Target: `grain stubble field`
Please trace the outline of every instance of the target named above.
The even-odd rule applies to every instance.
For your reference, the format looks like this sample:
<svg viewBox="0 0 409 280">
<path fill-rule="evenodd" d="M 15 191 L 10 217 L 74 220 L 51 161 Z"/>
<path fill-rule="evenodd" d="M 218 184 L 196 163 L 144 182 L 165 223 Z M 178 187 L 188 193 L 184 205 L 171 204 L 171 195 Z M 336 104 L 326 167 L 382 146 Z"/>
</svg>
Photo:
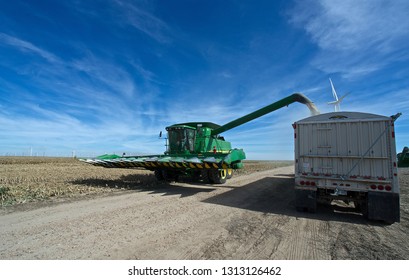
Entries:
<svg viewBox="0 0 409 280">
<path fill-rule="evenodd" d="M 25 196 L 26 202 L 3 207 L 0 213 L 0 259 L 302 259 L 409 259 L 409 238 L 407 233 L 409 229 L 409 169 L 399 169 L 401 192 L 401 222 L 390 225 L 366 220 L 350 206 L 340 203 L 330 206 L 320 206 L 315 214 L 295 212 L 293 166 L 275 168 L 275 164 L 250 162 L 247 169 L 243 170 L 224 185 L 199 184 L 190 182 L 163 184 L 156 183 L 149 172 L 141 170 L 104 169 L 81 164 L 75 161 L 63 162 L 40 162 L 34 167 L 14 162 L 2 165 L 0 186 L 8 186 L 10 193 L 16 184 L 31 190 L 31 196 Z M 13 173 L 12 166 L 16 167 L 24 173 Z M 30 175 L 30 168 L 34 168 L 36 175 Z M 36 191 L 38 185 L 47 192 Z M 42 197 L 47 195 L 51 198 L 44 201 Z"/>
</svg>

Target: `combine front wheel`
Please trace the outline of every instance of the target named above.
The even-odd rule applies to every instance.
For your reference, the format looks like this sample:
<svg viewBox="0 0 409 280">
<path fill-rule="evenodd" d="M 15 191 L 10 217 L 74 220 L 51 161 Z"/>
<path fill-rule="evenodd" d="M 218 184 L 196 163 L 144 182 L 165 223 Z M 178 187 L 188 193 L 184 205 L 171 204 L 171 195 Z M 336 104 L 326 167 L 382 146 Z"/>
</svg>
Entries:
<svg viewBox="0 0 409 280">
<path fill-rule="evenodd" d="M 226 170 L 226 179 L 231 179 L 233 175 L 233 169 L 230 168 Z"/>
<path fill-rule="evenodd" d="M 163 170 L 162 171 L 162 175 L 165 181 L 172 182 L 177 182 L 179 178 L 178 174 L 175 172 L 165 169 Z"/>
<path fill-rule="evenodd" d="M 212 183 L 210 177 L 211 179 L 210 174 L 210 170 L 205 169 L 207 170 L 202 170 L 201 173 L 201 178 L 203 183 Z"/>
<path fill-rule="evenodd" d="M 154 172 L 155 177 L 158 181 L 162 181 L 164 180 L 163 173 L 161 169 L 156 169 Z"/>
<path fill-rule="evenodd" d="M 226 182 L 227 176 L 227 169 L 210 169 L 209 172 L 209 178 L 212 183 L 219 184 L 223 184 Z"/>
</svg>

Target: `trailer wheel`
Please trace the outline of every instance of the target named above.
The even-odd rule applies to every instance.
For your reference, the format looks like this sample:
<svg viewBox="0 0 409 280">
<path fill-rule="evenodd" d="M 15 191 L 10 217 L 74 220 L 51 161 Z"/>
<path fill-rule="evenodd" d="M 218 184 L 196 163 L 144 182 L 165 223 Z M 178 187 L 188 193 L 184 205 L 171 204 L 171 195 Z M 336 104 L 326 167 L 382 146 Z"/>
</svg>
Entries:
<svg viewBox="0 0 409 280">
<path fill-rule="evenodd" d="M 217 184 L 223 184 L 226 182 L 227 176 L 227 170 L 225 169 L 210 169 L 209 172 L 209 178 L 212 183 Z"/>
<path fill-rule="evenodd" d="M 312 190 L 302 190 L 296 189 L 296 210 L 299 212 L 307 212 L 314 213 L 316 212 L 317 198 L 317 192 Z"/>
</svg>

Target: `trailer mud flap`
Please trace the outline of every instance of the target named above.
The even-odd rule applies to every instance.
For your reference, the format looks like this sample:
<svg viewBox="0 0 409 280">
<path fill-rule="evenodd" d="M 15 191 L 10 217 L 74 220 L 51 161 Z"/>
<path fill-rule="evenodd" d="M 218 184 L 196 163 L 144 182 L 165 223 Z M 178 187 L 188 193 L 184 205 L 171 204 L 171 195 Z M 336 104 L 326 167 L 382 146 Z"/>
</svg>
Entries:
<svg viewBox="0 0 409 280">
<path fill-rule="evenodd" d="M 316 195 L 317 195 L 315 190 L 304 190 L 296 189 L 296 210 L 300 212 L 308 212 L 315 213 L 316 211 L 317 202 Z"/>
<path fill-rule="evenodd" d="M 373 220 L 381 220 L 387 222 L 387 223 L 400 222 L 400 205 L 399 194 L 393 193 L 388 193 L 368 192 L 368 219 Z"/>
</svg>

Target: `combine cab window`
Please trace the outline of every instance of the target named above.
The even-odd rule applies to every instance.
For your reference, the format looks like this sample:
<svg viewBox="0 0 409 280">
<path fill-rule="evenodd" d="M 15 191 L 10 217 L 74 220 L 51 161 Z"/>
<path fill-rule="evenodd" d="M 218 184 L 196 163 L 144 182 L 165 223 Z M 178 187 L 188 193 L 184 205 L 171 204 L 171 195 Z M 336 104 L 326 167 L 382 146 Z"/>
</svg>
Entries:
<svg viewBox="0 0 409 280">
<path fill-rule="evenodd" d="M 183 128 L 185 129 L 178 128 L 175 128 L 168 130 L 169 146 L 169 152 L 172 154 L 177 153 L 194 152 L 194 147 L 195 137 L 196 131 L 193 129 Z"/>
</svg>

